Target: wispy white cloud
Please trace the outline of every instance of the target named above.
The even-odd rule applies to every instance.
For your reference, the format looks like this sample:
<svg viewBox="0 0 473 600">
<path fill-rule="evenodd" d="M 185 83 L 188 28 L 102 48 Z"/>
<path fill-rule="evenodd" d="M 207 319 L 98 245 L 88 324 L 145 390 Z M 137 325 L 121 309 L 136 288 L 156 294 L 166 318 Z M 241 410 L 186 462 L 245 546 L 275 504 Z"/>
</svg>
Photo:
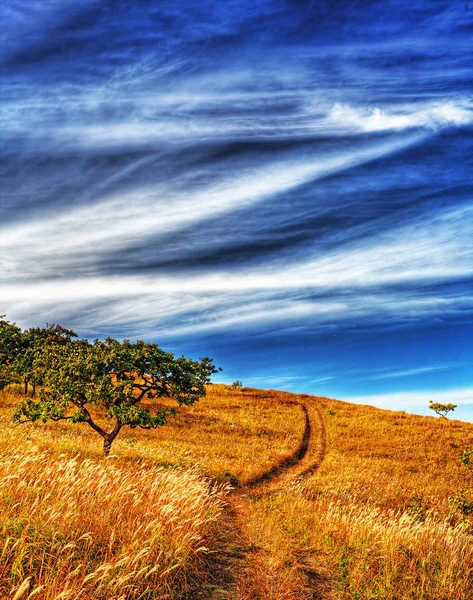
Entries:
<svg viewBox="0 0 473 600">
<path fill-rule="evenodd" d="M 473 295 L 465 293 L 459 298 L 440 291 L 421 296 L 416 289 L 422 280 L 428 285 L 473 274 L 473 252 L 471 220 L 473 209 L 459 212 L 454 210 L 422 222 L 415 222 L 391 231 L 317 258 L 312 256 L 289 263 L 272 266 L 252 267 L 181 275 L 64 277 L 31 282 L 4 279 L 2 293 L 5 310 L 20 313 L 34 313 L 42 307 L 54 307 L 61 303 L 98 304 L 93 322 L 125 321 L 138 313 L 143 321 L 160 321 L 159 331 L 186 334 L 190 332 L 220 330 L 242 327 L 261 329 L 268 328 L 270 324 L 283 323 L 288 327 L 302 322 L 311 327 L 357 319 L 366 320 L 384 318 L 388 321 L 402 321 L 443 314 L 473 305 Z M 59 264 L 66 274 L 66 261 Z M 104 311 L 100 303 L 105 301 L 108 305 Z M 396 291 L 392 285 L 403 285 Z"/>
<path fill-rule="evenodd" d="M 88 249 L 94 247 L 93 265 L 101 253 L 125 248 L 136 240 L 152 234 L 162 235 L 192 224 L 197 227 L 205 219 L 251 206 L 275 194 L 279 194 L 311 181 L 345 170 L 407 147 L 422 139 L 416 135 L 399 140 L 384 141 L 362 149 L 345 151 L 326 156 L 311 153 L 303 158 L 287 153 L 277 160 L 258 168 L 242 168 L 243 172 L 230 178 L 218 178 L 212 184 L 183 192 L 165 183 L 160 183 L 149 189 L 140 189 L 130 194 L 116 196 L 93 205 L 67 211 L 59 215 L 31 223 L 5 226 L 0 231 L 0 247 L 3 263 L 0 269 L 3 277 L 19 278 L 47 276 L 61 269 L 63 263 L 69 270 L 78 263 L 87 269 Z M 140 167 L 150 159 L 146 158 L 139 161 Z M 127 174 L 136 164 L 124 169 Z M 114 178 L 122 176 L 121 171 Z"/>
<path fill-rule="evenodd" d="M 330 391 L 350 380 L 358 389 L 387 390 L 443 377 L 441 367 L 449 362 L 448 350 L 427 348 L 421 359 L 435 366 L 410 366 L 392 344 L 370 373 L 350 371 L 367 364 L 365 350 L 378 335 L 397 341 L 400 327 L 434 325 L 442 332 L 467 327 L 473 313 L 473 213 L 470 196 L 473 107 L 470 96 L 470 42 L 463 9 L 433 6 L 401 10 L 397 0 L 361 8 L 352 2 L 331 11 L 311 2 L 297 7 L 271 2 L 158 3 L 124 3 L 120 10 L 95 0 L 32 0 L 27 3 L 5 0 L 5 43 L 0 55 L 4 80 L 0 110 L 3 160 L 0 238 L 0 311 L 26 327 L 55 320 L 85 335 L 156 339 L 187 351 L 187 343 L 214 357 L 218 346 L 269 386 Z M 323 338 L 336 349 L 321 367 L 315 345 Z M 360 356 L 345 357 L 346 346 L 362 338 Z M 314 41 L 311 20 L 319 22 L 321 35 Z M 269 366 L 262 363 L 274 350 L 277 354 Z M 392 7 L 400 19 L 384 18 Z M 232 351 L 235 339 L 245 351 Z"/>
<path fill-rule="evenodd" d="M 59 129 L 56 133 L 70 144 L 79 142 L 85 145 L 92 144 L 96 145 L 147 144 L 160 141 L 169 144 L 197 139 L 201 141 L 228 138 L 250 138 L 254 137 L 287 138 L 295 136 L 316 136 L 346 134 L 348 130 L 359 132 L 401 131 L 405 129 L 421 128 L 436 130 L 448 127 L 470 125 L 473 121 L 473 109 L 467 101 L 445 102 L 425 106 L 421 111 L 416 107 L 404 106 L 401 113 L 397 107 L 386 112 L 379 108 L 358 107 L 337 103 L 328 109 L 319 106 L 315 112 L 307 108 L 292 116 L 291 120 L 282 121 L 274 117 L 268 118 L 230 118 L 226 115 L 225 120 L 211 117 L 197 119 L 177 118 L 171 119 L 155 115 L 154 119 L 144 122 L 139 120 L 115 122 L 105 124 L 74 128 L 70 127 Z M 216 96 L 203 95 L 199 97 L 187 97 L 180 100 L 186 104 L 187 111 L 190 103 L 197 110 L 199 99 L 203 107 L 207 108 L 216 103 Z M 230 96 L 228 100 L 238 101 L 239 99 Z M 168 100 L 175 102 L 177 98 L 173 97 Z M 220 96 L 219 103 L 224 99 Z"/>
<path fill-rule="evenodd" d="M 397 109 L 388 111 L 375 107 L 358 107 L 337 103 L 333 106 L 329 113 L 329 119 L 334 127 L 351 128 L 356 131 L 371 132 L 417 128 L 438 129 L 444 127 L 466 125 L 473 123 L 473 108 L 469 102 L 442 102 L 427 105 L 421 108 L 406 106 L 401 110 Z"/>
<path fill-rule="evenodd" d="M 257 376 L 251 376 L 244 381 L 249 385 L 262 385 L 269 386 L 291 384 L 296 383 L 307 380 L 309 378 L 306 376 L 291 375 L 287 376 L 274 374 L 273 375 Z"/>
<path fill-rule="evenodd" d="M 31 129 L 29 134 L 32 143 L 43 144 L 60 152 L 93 147 L 97 150 L 111 148 L 155 148 L 158 144 L 164 148 L 177 148 L 194 143 L 215 143 L 231 140 L 271 139 L 290 140 L 294 138 L 315 138 L 329 135 L 342 136 L 352 133 L 398 132 L 418 128 L 432 132 L 444 128 L 470 125 L 473 121 L 473 109 L 465 100 L 458 103 L 447 102 L 420 110 L 405 108 L 403 112 L 385 112 L 379 108 L 357 107 L 337 103 L 331 107 L 317 107 L 317 112 L 310 108 L 310 103 L 301 111 L 283 120 L 277 116 L 265 118 L 258 114 L 253 117 L 221 117 L 209 116 L 192 117 L 192 109 L 199 111 L 199 106 L 195 106 L 197 99 L 189 97 L 182 116 L 180 106 L 169 106 L 160 98 L 161 111 L 150 119 L 140 113 L 144 110 L 140 103 L 149 104 L 157 111 L 152 97 L 147 96 L 134 99 L 140 112 L 130 120 L 110 120 L 106 123 L 70 125 L 51 124 L 48 128 L 34 117 L 27 116 Z M 14 133 L 17 126 L 21 123 L 20 131 L 25 127 L 21 120 L 31 107 L 28 101 L 23 108 L 6 103 L 1 119 L 3 131 Z M 203 106 L 209 113 L 218 100 L 207 97 Z M 73 111 L 74 101 L 68 99 L 69 109 Z M 39 115 L 48 110 L 46 99 L 44 110 L 37 111 Z M 170 117 L 168 112 L 177 111 L 177 116 Z M 66 112 L 64 120 L 70 120 Z M 225 101 L 221 96 L 219 102 Z"/>
<path fill-rule="evenodd" d="M 313 379 L 310 379 L 309 383 L 311 384 L 320 383 L 333 380 L 338 378 L 335 376 L 326 376 L 317 378 Z"/>
<path fill-rule="evenodd" d="M 452 368 L 459 366 L 457 365 L 446 364 L 448 365 L 433 365 L 408 369 L 397 370 L 393 370 L 365 377 L 365 379 L 379 380 L 388 379 L 393 379 L 413 376 L 420 375 L 428 373 L 448 370 Z"/>
</svg>

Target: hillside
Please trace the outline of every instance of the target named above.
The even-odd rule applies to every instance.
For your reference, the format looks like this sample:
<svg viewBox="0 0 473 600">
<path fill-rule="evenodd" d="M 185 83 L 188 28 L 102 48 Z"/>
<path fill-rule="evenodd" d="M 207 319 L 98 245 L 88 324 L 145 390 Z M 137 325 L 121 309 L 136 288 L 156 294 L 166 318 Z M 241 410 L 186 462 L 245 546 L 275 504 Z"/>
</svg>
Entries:
<svg viewBox="0 0 473 600">
<path fill-rule="evenodd" d="M 0 530 L 1 534 L 0 597 L 45 599 L 190 599 L 197 598 L 244 600 L 375 599 L 469 600 L 473 593 L 473 537 L 461 525 L 459 514 L 448 501 L 468 483 L 466 470 L 458 459 L 463 449 L 473 442 L 473 425 L 459 421 L 416 416 L 317 397 L 251 389 L 231 390 L 221 385 L 211 385 L 206 398 L 191 407 L 182 407 L 168 424 L 153 431 L 127 430 L 116 440 L 111 457 L 102 459 L 100 438 L 86 426 L 61 423 L 12 425 L 13 406 L 20 398 L 19 390 L 0 391 Z"/>
</svg>

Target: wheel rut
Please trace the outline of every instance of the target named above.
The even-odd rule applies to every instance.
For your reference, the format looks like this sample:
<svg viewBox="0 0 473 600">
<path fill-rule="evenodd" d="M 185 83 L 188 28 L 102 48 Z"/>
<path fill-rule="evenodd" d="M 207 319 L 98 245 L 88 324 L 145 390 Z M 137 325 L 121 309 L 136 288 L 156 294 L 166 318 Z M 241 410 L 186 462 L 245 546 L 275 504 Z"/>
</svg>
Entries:
<svg viewBox="0 0 473 600">
<path fill-rule="evenodd" d="M 292 598 L 291 593 L 281 591 L 274 579 L 271 550 L 260 545 L 257 532 L 252 529 L 251 519 L 256 517 L 254 511 L 261 510 L 258 501 L 275 493 L 316 473 L 324 460 L 327 450 L 327 435 L 323 416 L 314 399 L 297 397 L 287 403 L 299 406 L 304 423 L 304 430 L 299 443 L 294 452 L 266 471 L 233 489 L 229 498 L 228 525 L 232 533 L 230 545 L 233 555 L 227 558 L 227 573 L 230 577 L 225 585 L 211 598 L 220 598 L 230 600 L 247 600 L 254 597 L 254 576 L 258 577 L 260 573 L 266 573 L 263 578 L 268 576 L 272 591 L 258 594 L 261 599 L 270 598 L 274 600 Z M 296 570 L 300 581 L 305 579 L 310 598 L 330 598 L 330 585 L 316 569 L 312 569 L 302 560 L 297 560 Z"/>
<path fill-rule="evenodd" d="M 234 493 L 247 494 L 251 497 L 259 497 L 276 491 L 282 486 L 290 482 L 302 479 L 314 474 L 320 467 L 325 457 L 327 450 L 327 434 L 323 416 L 319 408 L 311 401 L 290 402 L 300 406 L 305 423 L 303 434 L 300 443 L 293 453 L 260 475 L 251 479 L 241 486 L 235 489 Z"/>
<path fill-rule="evenodd" d="M 299 404 L 304 416 L 305 424 L 303 435 L 300 443 L 297 449 L 292 454 L 281 461 L 262 474 L 253 478 L 246 482 L 243 487 L 252 489 L 262 484 L 277 480 L 286 473 L 297 467 L 307 454 L 311 440 L 312 430 L 309 412 L 305 404 Z"/>
</svg>

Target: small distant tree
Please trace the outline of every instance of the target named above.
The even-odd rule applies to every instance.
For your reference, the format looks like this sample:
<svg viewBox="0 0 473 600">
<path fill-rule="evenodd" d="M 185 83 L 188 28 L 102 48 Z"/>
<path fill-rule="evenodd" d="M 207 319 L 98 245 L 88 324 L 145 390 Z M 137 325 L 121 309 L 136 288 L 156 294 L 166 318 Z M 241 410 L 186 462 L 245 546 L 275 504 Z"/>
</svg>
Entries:
<svg viewBox="0 0 473 600">
<path fill-rule="evenodd" d="M 444 404 L 430 400 L 429 403 L 429 409 L 430 409 L 437 413 L 438 415 L 442 417 L 446 417 L 446 416 L 449 412 L 454 411 L 457 406 L 457 405 L 451 403 L 445 404 Z"/>
<path fill-rule="evenodd" d="M 210 358 L 203 358 L 197 361 L 183 357 L 175 358 L 172 353 L 163 352 L 157 345 L 140 341 L 133 343 L 127 340 L 122 342 L 109 338 L 104 341 L 73 340 L 69 338 L 65 343 L 45 343 L 41 353 L 35 353 L 32 367 L 41 373 L 43 385 L 37 398 L 27 398 L 17 406 L 13 419 L 19 422 L 68 420 L 74 423 L 85 423 L 103 438 L 103 449 L 105 457 L 109 454 L 113 442 L 123 427 L 151 429 L 165 424 L 167 417 L 176 410 L 153 402 L 163 397 L 174 399 L 178 405 L 191 405 L 206 394 L 205 385 L 210 382 L 210 376 L 217 371 Z"/>
<path fill-rule="evenodd" d="M 243 386 L 242 382 L 240 380 L 236 380 L 230 385 L 225 385 L 224 389 L 227 391 L 232 391 L 241 390 Z"/>
</svg>

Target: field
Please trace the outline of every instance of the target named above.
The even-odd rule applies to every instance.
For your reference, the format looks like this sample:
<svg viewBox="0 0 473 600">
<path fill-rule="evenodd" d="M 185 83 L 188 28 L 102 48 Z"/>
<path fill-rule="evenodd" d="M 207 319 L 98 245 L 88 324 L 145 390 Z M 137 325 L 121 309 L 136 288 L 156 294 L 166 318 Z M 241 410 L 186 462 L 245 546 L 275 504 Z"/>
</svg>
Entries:
<svg viewBox="0 0 473 600">
<path fill-rule="evenodd" d="M 310 396 L 249 389 L 231 390 L 221 385 L 211 385 L 205 398 L 192 407 L 182 407 L 168 424 L 153 431 L 123 430 L 115 442 L 110 457 L 103 460 L 100 437 L 84 424 L 56 423 L 12 425 L 11 414 L 21 392 L 11 388 L 0 393 L 0 598 L 71 599 L 152 599 L 307 600 L 312 599 L 467 600 L 473 597 L 473 537 L 448 499 L 472 483 L 458 457 L 466 446 L 473 443 L 473 425 L 452 420 L 416 416 Z"/>
</svg>

